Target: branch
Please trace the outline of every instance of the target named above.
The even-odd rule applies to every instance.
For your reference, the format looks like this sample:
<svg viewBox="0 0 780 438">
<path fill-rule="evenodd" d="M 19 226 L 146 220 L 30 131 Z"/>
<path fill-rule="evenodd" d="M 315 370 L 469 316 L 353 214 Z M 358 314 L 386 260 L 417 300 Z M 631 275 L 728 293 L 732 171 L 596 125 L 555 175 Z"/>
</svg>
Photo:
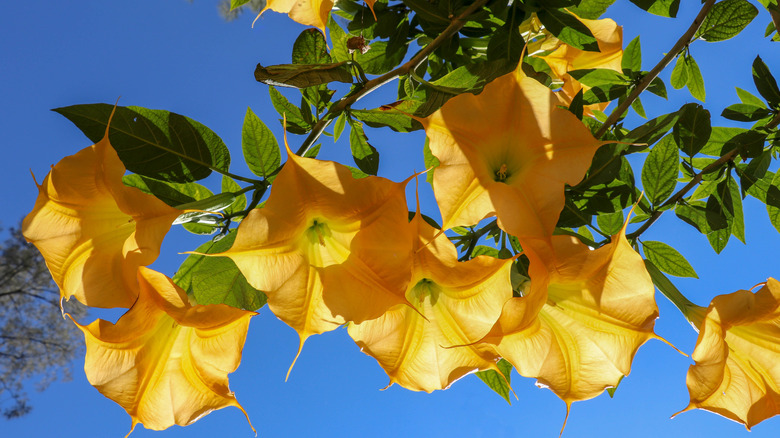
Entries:
<svg viewBox="0 0 780 438">
<path fill-rule="evenodd" d="M 477 0 L 462 13 L 453 19 L 447 28 L 429 44 L 422 49 L 408 61 L 390 72 L 366 82 L 360 90 L 341 99 L 329 108 L 328 112 L 316 123 L 311 132 L 298 149 L 296 154 L 302 156 L 308 151 L 335 117 L 360 99 L 381 86 L 416 68 L 437 48 L 461 29 L 471 14 L 486 4 L 488 0 Z"/>
<path fill-rule="evenodd" d="M 698 173 L 682 188 L 655 210 L 647 221 L 635 231 L 627 235 L 627 238 L 634 239 L 641 235 L 645 231 L 663 214 L 664 208 L 678 202 L 694 187 L 701 181 L 704 175 L 714 171 L 727 162 L 731 161 L 739 152 L 741 147 L 737 146 L 707 166 Z M 774 116 L 763 128 L 774 129 L 780 124 L 780 112 L 777 112 Z"/>
<path fill-rule="evenodd" d="M 601 138 L 607 131 L 607 130 L 619 120 L 621 116 L 639 96 L 671 61 L 686 47 L 691 43 L 695 34 L 702 24 L 704 19 L 717 0 L 707 0 L 688 29 L 678 40 L 672 48 L 653 69 L 644 76 L 642 80 L 623 102 L 615 108 L 601 127 L 597 132 L 595 138 Z"/>
</svg>

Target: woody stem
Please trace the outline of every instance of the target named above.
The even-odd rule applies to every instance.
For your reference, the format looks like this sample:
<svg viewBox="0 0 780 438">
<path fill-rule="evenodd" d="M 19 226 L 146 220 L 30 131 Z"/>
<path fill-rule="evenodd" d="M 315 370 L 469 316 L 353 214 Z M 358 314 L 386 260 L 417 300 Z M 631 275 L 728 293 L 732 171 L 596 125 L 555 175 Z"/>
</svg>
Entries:
<svg viewBox="0 0 780 438">
<path fill-rule="evenodd" d="M 383 85 L 416 68 L 436 49 L 458 32 L 465 24 L 469 16 L 486 4 L 488 0 L 477 0 L 459 15 L 453 19 L 446 29 L 408 61 L 395 69 L 379 77 L 369 80 L 357 91 L 344 97 L 330 107 L 327 113 L 316 123 L 307 137 L 295 153 L 303 156 L 314 144 L 326 128 L 335 118 L 339 114 L 363 97 Z"/>
<path fill-rule="evenodd" d="M 707 0 L 686 32 L 682 35 L 671 49 L 651 71 L 647 73 L 624 101 L 616 108 L 612 112 L 596 134 L 595 138 L 601 138 L 609 129 L 613 125 L 618 122 L 623 114 L 629 107 L 675 57 L 686 47 L 691 43 L 695 34 L 702 24 L 704 19 L 717 0 Z"/>
</svg>

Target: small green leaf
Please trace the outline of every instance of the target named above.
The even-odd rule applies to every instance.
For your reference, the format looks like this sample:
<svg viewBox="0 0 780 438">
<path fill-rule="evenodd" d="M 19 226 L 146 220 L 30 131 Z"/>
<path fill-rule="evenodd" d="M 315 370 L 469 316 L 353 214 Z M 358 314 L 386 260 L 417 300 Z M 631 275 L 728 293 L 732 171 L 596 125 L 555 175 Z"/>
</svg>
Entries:
<svg viewBox="0 0 780 438">
<path fill-rule="evenodd" d="M 650 13 L 661 16 L 675 18 L 679 7 L 680 0 L 631 0 L 631 2 Z"/>
<path fill-rule="evenodd" d="M 574 97 L 569 105 L 568 110 L 573 114 L 579 119 L 582 120 L 584 114 L 583 97 L 583 89 L 580 89 Z"/>
<path fill-rule="evenodd" d="M 387 109 L 382 108 L 367 110 L 351 110 L 349 113 L 357 119 L 362 121 L 367 125 L 374 128 L 388 127 L 394 131 L 399 132 L 410 132 L 423 129 L 422 124 L 403 112 L 398 111 L 393 108 L 388 107 Z"/>
<path fill-rule="evenodd" d="M 288 101 L 286 97 L 273 86 L 269 86 L 269 93 L 272 104 L 281 117 L 286 117 L 286 131 L 296 134 L 304 134 L 311 130 L 311 124 L 305 121 L 299 108 Z"/>
<path fill-rule="evenodd" d="M 726 148 L 726 144 L 736 136 L 747 131 L 745 128 L 725 127 L 712 127 L 712 130 L 709 139 L 703 148 L 699 152 L 703 154 L 715 157 L 719 157 L 733 148 L 733 147 Z"/>
<path fill-rule="evenodd" d="M 763 106 L 756 106 L 748 104 L 733 104 L 723 110 L 721 115 L 725 118 L 732 120 L 746 122 L 761 120 L 771 115 L 771 111 Z"/>
<path fill-rule="evenodd" d="M 174 183 L 156 180 L 135 174 L 123 175 L 123 183 L 128 186 L 137 188 L 146 193 L 153 195 L 167 204 L 173 207 L 212 197 L 213 193 L 207 188 L 197 183 Z"/>
<path fill-rule="evenodd" d="M 710 112 L 698 104 L 690 103 L 684 105 L 680 110 L 680 117 L 673 129 L 674 138 L 681 151 L 692 157 L 698 153 L 708 141 L 712 130 L 710 122 Z"/>
<path fill-rule="evenodd" d="M 242 189 L 240 185 L 233 179 L 227 176 L 223 176 L 221 187 L 223 193 L 232 193 L 235 197 L 234 202 L 224 211 L 226 214 L 230 214 L 244 210 L 247 204 L 246 196 L 242 194 L 238 194 Z"/>
<path fill-rule="evenodd" d="M 341 112 L 337 118 L 334 124 L 333 132 L 334 142 L 338 141 L 339 138 L 345 126 L 347 117 L 346 112 Z"/>
<path fill-rule="evenodd" d="M 660 77 L 656 77 L 650 84 L 647 89 L 650 92 L 656 95 L 665 99 L 668 98 L 665 84 Z"/>
<path fill-rule="evenodd" d="M 643 106 L 640 98 L 638 97 L 632 102 L 631 107 L 639 116 L 646 119 L 647 117 Z"/>
<path fill-rule="evenodd" d="M 654 205 L 659 205 L 673 193 L 677 183 L 679 154 L 677 145 L 674 140 L 673 136 L 667 135 L 652 148 L 643 166 L 641 176 L 643 188 L 649 201 Z"/>
<path fill-rule="evenodd" d="M 689 73 L 687 64 L 685 61 L 685 56 L 683 55 L 678 56 L 674 67 L 672 71 L 670 79 L 670 83 L 674 89 L 679 89 L 685 87 L 688 82 Z"/>
<path fill-rule="evenodd" d="M 257 81 L 270 85 L 297 88 L 304 88 L 334 82 L 352 83 L 353 81 L 351 70 L 346 61 L 328 64 L 289 64 L 275 65 L 264 67 L 258 63 L 254 74 Z"/>
<path fill-rule="evenodd" d="M 348 119 L 351 128 L 350 137 L 350 145 L 354 161 L 360 170 L 371 175 L 377 175 L 379 163 L 379 154 L 375 148 L 369 144 L 362 126 L 359 122 L 356 122 L 351 119 Z"/>
<path fill-rule="evenodd" d="M 586 26 L 574 16 L 561 10 L 550 8 L 545 8 L 537 11 L 537 17 L 549 32 L 565 43 L 578 49 L 595 52 L 599 51 L 597 40 Z"/>
<path fill-rule="evenodd" d="M 649 145 L 653 144 L 665 135 L 675 124 L 678 121 L 680 112 L 677 112 L 663 115 L 655 118 L 636 128 L 631 131 L 621 140 L 630 143 L 645 143 Z"/>
<path fill-rule="evenodd" d="M 765 108 L 766 108 L 765 102 L 758 97 L 747 91 L 739 87 L 735 87 L 738 96 L 741 102 L 745 104 Z"/>
<path fill-rule="evenodd" d="M 215 133 L 205 126 L 187 117 L 164 110 L 154 110 L 138 107 L 116 107 L 109 131 L 109 140 L 128 171 L 159 180 L 183 183 L 202 179 L 210 175 L 212 170 L 227 172 L 230 164 L 230 156 L 226 145 Z M 102 104 L 85 104 L 53 109 L 73 122 L 91 141 L 96 143 L 103 138 L 114 105 Z"/>
<path fill-rule="evenodd" d="M 705 101 L 706 94 L 704 82 L 701 72 L 695 60 L 692 56 L 686 56 L 685 58 L 687 66 L 688 75 L 686 84 L 692 96 L 697 99 L 703 102 Z"/>
<path fill-rule="evenodd" d="M 319 29 L 310 28 L 303 31 L 298 37 L 294 43 L 292 53 L 292 60 L 293 64 L 305 65 L 318 64 L 332 64 L 331 56 L 328 54 L 327 45 L 325 38 Z"/>
<path fill-rule="evenodd" d="M 585 92 L 584 97 L 584 101 L 589 104 L 592 104 L 602 102 L 607 102 L 624 97 L 629 93 L 629 86 L 626 84 L 617 84 L 615 85 L 598 87 L 594 87 Z"/>
<path fill-rule="evenodd" d="M 641 71 L 641 49 L 640 38 L 638 35 L 630 42 L 624 50 L 621 63 L 621 67 L 624 71 L 639 72 Z"/>
<path fill-rule="evenodd" d="M 678 277 L 687 277 L 698 278 L 698 276 L 693 268 L 687 260 L 676 250 L 672 247 L 662 242 L 654 241 L 643 241 L 642 244 L 644 249 L 644 253 L 648 260 L 649 260 L 662 271 Z"/>
<path fill-rule="evenodd" d="M 599 227 L 602 232 L 609 235 L 614 235 L 618 233 L 621 229 L 623 225 L 624 221 L 623 211 L 615 211 L 617 212 L 601 214 L 597 217 L 597 222 Z"/>
<path fill-rule="evenodd" d="M 738 173 L 740 177 L 740 187 L 743 199 L 750 191 L 751 187 L 766 176 L 772 160 L 772 150 L 765 150 L 758 157 L 754 158 L 747 164 L 742 164 L 737 166 Z"/>
<path fill-rule="evenodd" d="M 230 9 L 231 11 L 242 6 L 247 3 L 251 0 L 230 0 Z"/>
<path fill-rule="evenodd" d="M 567 73 L 583 84 L 589 87 L 600 87 L 618 84 L 627 84 L 627 79 L 625 76 L 610 69 L 584 69 L 570 71 Z"/>
<path fill-rule="evenodd" d="M 766 203 L 768 215 L 773 226 L 780 232 L 780 171 L 774 175 L 774 176 L 766 193 Z"/>
<path fill-rule="evenodd" d="M 429 142 L 428 138 L 426 136 L 423 153 L 424 153 L 424 164 L 427 171 L 426 176 L 426 180 L 428 183 L 432 183 L 435 169 L 439 166 L 440 162 L 437 157 L 433 155 L 430 149 Z"/>
<path fill-rule="evenodd" d="M 712 42 L 727 40 L 739 34 L 755 17 L 758 13 L 758 9 L 746 0 L 723 0 L 714 5 L 705 18 L 701 26 L 695 36 L 707 41 Z"/>
<path fill-rule="evenodd" d="M 242 147 L 245 160 L 249 168 L 255 175 L 267 178 L 279 167 L 281 154 L 278 143 L 270 130 L 254 112 L 248 106 L 242 129 Z"/>
<path fill-rule="evenodd" d="M 586 19 L 597 19 L 603 15 L 606 11 L 616 0 L 581 0 L 577 6 L 569 7 L 568 10 L 577 16 Z"/>
<path fill-rule="evenodd" d="M 753 79 L 757 89 L 761 95 L 767 102 L 771 108 L 780 109 L 780 89 L 778 89 L 778 84 L 766 65 L 758 55 L 753 63 L 752 68 Z"/>
<path fill-rule="evenodd" d="M 477 376 L 494 391 L 506 400 L 511 405 L 511 401 L 509 396 L 510 390 L 510 381 L 512 366 L 506 359 L 500 359 L 496 365 L 501 372 L 500 374 L 494 370 L 481 371 L 476 373 Z"/>
<path fill-rule="evenodd" d="M 242 309 L 254 311 L 266 304 L 266 297 L 264 293 L 252 287 L 231 259 L 226 257 L 213 257 L 191 254 L 182 264 L 173 278 L 174 282 L 188 292 L 193 293 L 198 304 L 224 304 Z M 195 252 L 207 254 L 214 254 L 224 252 L 232 246 L 237 231 L 233 230 L 217 242 L 211 241 L 206 243 L 197 248 Z"/>
</svg>

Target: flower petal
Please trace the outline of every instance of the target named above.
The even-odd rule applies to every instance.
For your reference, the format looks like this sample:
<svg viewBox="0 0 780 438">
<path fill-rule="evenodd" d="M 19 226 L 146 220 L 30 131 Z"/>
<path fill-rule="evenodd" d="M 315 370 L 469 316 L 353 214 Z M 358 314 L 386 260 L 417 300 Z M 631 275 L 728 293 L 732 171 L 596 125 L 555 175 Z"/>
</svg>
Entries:
<svg viewBox="0 0 780 438">
<path fill-rule="evenodd" d="M 84 332 L 87 346 L 85 369 L 88 380 L 104 395 L 121 405 L 132 418 L 134 428 L 139 422 L 149 429 L 162 430 L 174 424 L 187 425 L 213 410 L 232 405 L 242 410 L 228 386 L 228 374 L 238 367 L 248 327 L 249 319 L 254 313 L 222 305 L 191 306 L 184 292 L 163 274 L 141 267 L 138 272 L 140 288 L 139 300 L 114 324 L 100 319 L 87 326 L 76 325 Z"/>
</svg>

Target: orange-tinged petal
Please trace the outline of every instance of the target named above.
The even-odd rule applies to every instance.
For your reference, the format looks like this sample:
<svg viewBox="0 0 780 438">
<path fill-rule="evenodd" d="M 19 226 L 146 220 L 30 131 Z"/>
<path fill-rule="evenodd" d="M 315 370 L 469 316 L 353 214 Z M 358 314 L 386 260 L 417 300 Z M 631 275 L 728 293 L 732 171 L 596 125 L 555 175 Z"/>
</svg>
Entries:
<svg viewBox="0 0 780 438">
<path fill-rule="evenodd" d="M 404 190 L 406 182 L 396 183 L 380 177 L 353 178 L 349 169 L 337 163 L 298 157 L 290 152 L 288 161 L 275 180 L 268 200 L 263 208 L 254 210 L 242 221 L 233 247 L 221 255 L 232 258 L 252 286 L 266 293 L 270 310 L 299 333 L 302 345 L 308 336 L 332 330 L 349 320 L 359 322 L 378 317 L 394 305 L 406 303 L 404 296 L 411 273 L 411 232 L 408 226 L 408 213 Z"/>
<path fill-rule="evenodd" d="M 440 207 L 445 229 L 456 226 L 471 225 L 496 214 L 500 228 L 519 238 L 546 238 L 551 235 L 564 204 L 564 186 L 578 184 L 589 166 L 596 149 L 602 145 L 576 117 L 568 111 L 557 107 L 559 100 L 550 90 L 519 71 L 494 79 L 479 95 L 463 94 L 451 99 L 438 111 L 422 121 L 430 141 L 430 150 L 441 164 L 435 169 L 433 184 L 435 196 Z"/>
<path fill-rule="evenodd" d="M 714 297 L 700 324 L 700 332 L 692 357 L 696 363 L 689 368 L 686 381 L 692 400 L 685 411 L 696 408 L 708 410 L 744 424 L 748 429 L 762 421 L 780 413 L 780 283 L 771 277 L 755 294 L 745 290 Z"/>
<path fill-rule="evenodd" d="M 87 326 L 77 325 L 84 333 L 87 347 L 85 370 L 88 379 L 102 394 L 121 405 L 132 418 L 133 428 L 140 423 L 149 429 L 162 430 L 174 424 L 185 426 L 214 410 L 229 406 L 241 408 L 228 386 L 228 374 L 238 368 L 250 318 L 256 313 L 221 305 L 190 305 L 184 292 L 163 274 L 142 267 L 137 271 L 140 290 L 139 298 L 132 308 L 114 324 L 100 319 Z"/>
<path fill-rule="evenodd" d="M 584 51 L 562 43 L 558 48 L 548 55 L 542 57 L 547 63 L 556 77 L 563 81 L 562 89 L 559 95 L 566 104 L 570 104 L 579 91 L 589 89 L 567 73 L 574 70 L 602 68 L 600 69 L 610 69 L 622 74 L 622 27 L 617 25 L 612 19 L 590 20 L 581 18 L 580 21 L 590 29 L 597 41 L 600 52 Z M 586 109 L 595 109 L 601 111 L 605 110 L 608 102 L 591 105 L 587 105 Z"/>
<path fill-rule="evenodd" d="M 125 186 L 121 180 L 126 170 L 106 136 L 101 141 L 71 156 L 66 157 L 55 165 L 39 187 L 39 194 L 32 212 L 23 220 L 23 235 L 40 250 L 63 298 L 74 296 L 84 304 L 95 307 L 130 307 L 136 298 L 137 290 L 135 277 L 138 267 L 151 264 L 158 256 L 162 240 L 180 211 L 137 189 Z"/>
<path fill-rule="evenodd" d="M 608 387 L 615 387 L 622 377 L 629 374 L 633 356 L 641 345 L 649 339 L 658 338 L 652 331 L 658 312 L 654 299 L 654 287 L 640 255 L 633 251 L 622 232 L 613 237 L 613 242 L 594 251 L 574 238 L 567 236 L 554 236 L 552 250 L 540 249 L 537 256 L 531 253 L 531 288 L 522 298 L 514 298 L 506 304 L 498 323 L 485 338 L 486 342 L 494 344 L 498 353 L 512 363 L 522 376 L 538 378 L 539 384 L 550 388 L 569 406 L 572 402 L 595 397 Z"/>
<path fill-rule="evenodd" d="M 501 260 L 485 256 L 480 256 L 466 262 L 458 262 L 456 249 L 446 236 L 426 223 L 418 214 L 410 224 L 415 231 L 415 254 L 412 280 L 405 295 L 414 307 L 398 305 L 379 318 L 358 324 L 349 324 L 348 332 L 364 352 L 374 357 L 388 374 L 391 382 L 412 390 L 429 392 L 449 387 L 454 381 L 471 372 L 489 369 L 497 370 L 495 353 L 488 346 L 474 344 L 488 332 L 500 315 L 502 306 L 512 295 L 510 276 L 512 259 Z"/>
<path fill-rule="evenodd" d="M 330 12 L 334 4 L 334 0 L 267 0 L 265 8 L 258 14 L 258 18 L 264 12 L 269 9 L 280 13 L 287 13 L 292 20 L 304 25 L 316 27 L 325 33 Z M 373 12 L 373 1 L 369 4 Z"/>
</svg>

